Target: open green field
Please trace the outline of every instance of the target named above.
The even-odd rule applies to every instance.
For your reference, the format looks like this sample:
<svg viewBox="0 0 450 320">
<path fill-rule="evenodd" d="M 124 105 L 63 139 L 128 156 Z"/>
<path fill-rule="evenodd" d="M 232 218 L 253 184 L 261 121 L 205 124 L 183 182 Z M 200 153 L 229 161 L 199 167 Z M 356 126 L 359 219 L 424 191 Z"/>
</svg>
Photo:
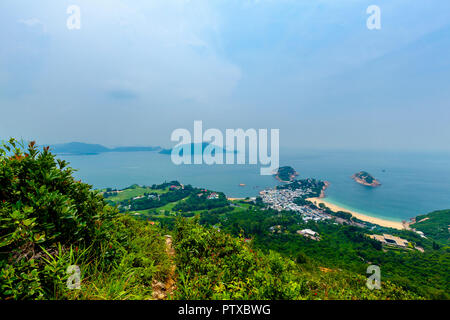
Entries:
<svg viewBox="0 0 450 320">
<path fill-rule="evenodd" d="M 125 200 L 134 198 L 140 196 L 144 195 L 146 193 L 153 193 L 162 194 L 168 192 L 168 188 L 162 189 L 153 189 L 150 187 L 146 187 L 139 186 L 131 188 L 130 188 L 118 191 L 117 195 L 113 196 L 107 198 L 107 200 L 115 202 L 119 202 Z M 106 188 L 100 191 L 105 193 Z"/>
</svg>

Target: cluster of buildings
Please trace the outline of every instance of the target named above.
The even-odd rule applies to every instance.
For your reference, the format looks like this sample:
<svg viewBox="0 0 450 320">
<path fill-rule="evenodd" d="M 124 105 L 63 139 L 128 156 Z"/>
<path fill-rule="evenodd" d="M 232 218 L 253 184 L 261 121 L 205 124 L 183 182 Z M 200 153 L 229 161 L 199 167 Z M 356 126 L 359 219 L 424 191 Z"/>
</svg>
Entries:
<svg viewBox="0 0 450 320">
<path fill-rule="evenodd" d="M 405 249 L 409 247 L 409 241 L 405 239 L 395 236 L 389 234 L 385 234 L 379 235 L 373 234 L 375 235 L 367 235 L 371 238 L 380 242 L 384 245 L 394 246 L 397 247 Z M 413 247 L 420 252 L 424 252 L 424 248 L 417 246 Z"/>
<path fill-rule="evenodd" d="M 320 241 L 320 238 L 318 233 L 310 229 L 305 229 L 301 230 L 298 230 L 297 233 L 303 236 L 311 239 L 316 241 Z"/>
<path fill-rule="evenodd" d="M 159 194 L 157 195 L 152 194 L 149 194 L 145 195 L 137 196 L 133 198 L 132 199 L 132 200 L 136 200 L 144 198 L 151 199 L 156 199 L 160 200 L 160 198 Z"/>
<path fill-rule="evenodd" d="M 382 243 L 383 244 L 387 245 L 391 245 L 403 248 L 407 248 L 409 241 L 395 236 L 387 234 L 379 235 L 373 234 L 375 235 L 369 235 L 369 237 Z"/>
<path fill-rule="evenodd" d="M 297 205 L 293 202 L 296 198 L 304 196 L 306 194 L 300 189 L 293 190 L 287 189 L 283 189 L 279 190 L 275 189 L 267 189 L 269 190 L 264 190 L 259 193 L 264 203 L 269 204 L 269 207 L 279 211 L 286 210 L 292 210 L 296 211 L 301 209 L 303 207 Z"/>
<path fill-rule="evenodd" d="M 219 195 L 215 192 L 211 192 L 213 193 L 210 193 L 207 197 L 208 200 L 217 199 L 219 199 Z"/>
<path fill-rule="evenodd" d="M 310 221 L 320 221 L 329 219 L 333 218 L 329 214 L 325 213 L 321 210 L 313 209 L 306 205 L 297 205 L 294 201 L 296 198 L 303 197 L 308 194 L 309 190 L 297 189 L 293 190 L 287 189 L 267 189 L 269 190 L 264 190 L 259 193 L 263 202 L 269 205 L 269 207 L 278 211 L 287 210 L 295 211 L 302 214 L 302 218 L 305 222 Z"/>
<path fill-rule="evenodd" d="M 207 195 L 207 200 L 212 200 L 219 199 L 219 194 L 215 192 L 212 192 Z M 197 194 L 198 197 L 202 197 L 203 195 L 207 194 L 208 190 L 204 189 L 205 190 L 201 190 L 202 192 Z"/>
</svg>

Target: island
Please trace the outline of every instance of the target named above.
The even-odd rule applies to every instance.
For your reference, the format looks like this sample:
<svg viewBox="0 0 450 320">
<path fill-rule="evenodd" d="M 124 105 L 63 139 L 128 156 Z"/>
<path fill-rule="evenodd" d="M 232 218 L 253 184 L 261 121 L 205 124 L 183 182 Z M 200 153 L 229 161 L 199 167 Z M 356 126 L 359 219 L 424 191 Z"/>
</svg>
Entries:
<svg viewBox="0 0 450 320">
<path fill-rule="evenodd" d="M 353 179 L 358 183 L 363 185 L 372 187 L 376 187 L 381 185 L 382 184 L 373 177 L 373 176 L 368 173 L 364 171 L 359 171 L 361 172 L 355 173 L 356 174 L 352 175 L 352 179 Z"/>
<path fill-rule="evenodd" d="M 183 156 L 183 153 L 185 149 L 187 150 L 191 149 L 191 155 L 198 154 L 199 151 L 202 155 L 207 147 L 211 145 L 212 146 L 211 155 L 214 156 L 216 152 L 219 154 L 232 153 L 237 154 L 237 150 L 231 151 L 230 151 L 223 147 L 216 146 L 216 145 L 205 142 L 202 143 L 192 143 L 183 145 L 176 147 L 176 149 L 172 148 L 166 149 L 161 149 L 159 152 L 160 154 L 171 155 L 174 149 L 181 156 Z M 197 148 L 194 147 L 197 146 Z"/>
<path fill-rule="evenodd" d="M 277 171 L 274 175 L 276 179 L 282 182 L 290 182 L 294 181 L 295 177 L 299 175 L 298 174 L 292 167 L 288 166 L 282 166 L 284 167 L 279 167 Z"/>
</svg>

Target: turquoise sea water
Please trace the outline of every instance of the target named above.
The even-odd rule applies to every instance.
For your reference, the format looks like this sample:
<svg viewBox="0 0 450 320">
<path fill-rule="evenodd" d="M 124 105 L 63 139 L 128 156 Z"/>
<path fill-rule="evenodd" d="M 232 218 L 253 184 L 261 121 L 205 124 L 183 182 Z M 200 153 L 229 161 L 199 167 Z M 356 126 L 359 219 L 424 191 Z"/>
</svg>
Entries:
<svg viewBox="0 0 450 320">
<path fill-rule="evenodd" d="M 280 156 L 280 166 L 289 165 L 295 168 L 302 178 L 311 177 L 329 181 L 331 186 L 326 190 L 327 200 L 337 205 L 372 216 L 398 221 L 435 210 L 450 208 L 450 153 L 363 152 L 347 151 L 306 151 L 282 152 Z M 71 162 L 72 167 L 78 169 L 76 176 L 97 188 L 112 187 L 122 188 L 135 183 L 147 185 L 157 184 L 165 181 L 178 180 L 183 183 L 225 192 L 228 197 L 256 196 L 260 190 L 280 184 L 277 180 L 270 176 L 260 176 L 258 165 L 185 165 L 177 166 L 172 163 L 169 155 L 162 155 L 155 152 L 136 152 L 134 153 L 107 153 L 96 155 L 68 156 L 59 156 Z M 359 185 L 350 178 L 352 174 L 362 170 L 368 171 L 381 182 L 382 186 L 375 188 Z M 242 183 L 246 184 L 245 188 L 238 185 Z"/>
</svg>

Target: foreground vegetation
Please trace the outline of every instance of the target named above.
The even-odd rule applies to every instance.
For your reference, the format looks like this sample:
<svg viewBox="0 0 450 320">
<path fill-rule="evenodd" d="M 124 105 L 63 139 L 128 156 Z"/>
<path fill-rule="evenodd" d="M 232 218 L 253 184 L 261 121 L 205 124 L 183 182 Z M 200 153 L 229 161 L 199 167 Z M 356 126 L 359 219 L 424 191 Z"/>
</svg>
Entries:
<svg viewBox="0 0 450 320">
<path fill-rule="evenodd" d="M 0 299 L 145 299 L 151 297 L 152 291 L 151 283 L 153 279 L 164 279 L 171 264 L 165 252 L 165 244 L 160 229 L 125 216 L 119 215 L 116 209 L 106 204 L 102 196 L 92 191 L 90 186 L 74 180 L 72 176 L 73 171 L 64 161 L 56 160 L 46 147 L 40 152 L 32 142 L 25 151 L 17 142 L 11 140 L 9 144 L 4 145 L 0 151 Z M 71 274 L 67 272 L 67 268 L 75 264 L 81 269 L 81 290 L 69 290 L 67 283 Z"/>
</svg>

